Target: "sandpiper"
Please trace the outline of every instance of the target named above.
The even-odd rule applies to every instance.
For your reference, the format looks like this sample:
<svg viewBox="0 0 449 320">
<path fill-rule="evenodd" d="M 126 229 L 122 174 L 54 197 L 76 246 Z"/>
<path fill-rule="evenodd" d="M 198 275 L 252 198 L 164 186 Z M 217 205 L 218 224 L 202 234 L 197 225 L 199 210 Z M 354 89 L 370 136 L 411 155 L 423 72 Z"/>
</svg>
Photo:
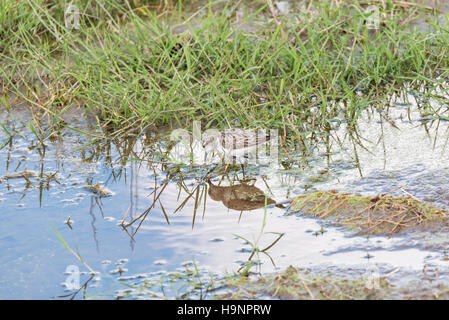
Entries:
<svg viewBox="0 0 449 320">
<path fill-rule="evenodd" d="M 262 145 L 270 140 L 270 136 L 266 134 L 263 130 L 248 130 L 237 128 L 230 128 L 232 129 L 227 129 L 212 135 L 206 135 L 202 140 L 202 146 L 206 152 L 216 151 L 226 157 L 233 156 L 233 157 L 244 154 L 245 156 L 257 150 L 258 146 Z"/>
</svg>

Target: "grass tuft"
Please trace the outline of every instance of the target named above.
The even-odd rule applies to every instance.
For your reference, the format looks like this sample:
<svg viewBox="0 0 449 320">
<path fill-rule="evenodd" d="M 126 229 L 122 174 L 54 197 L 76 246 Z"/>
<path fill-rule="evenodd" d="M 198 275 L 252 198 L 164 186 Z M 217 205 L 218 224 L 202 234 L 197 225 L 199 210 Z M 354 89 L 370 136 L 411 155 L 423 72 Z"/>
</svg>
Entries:
<svg viewBox="0 0 449 320">
<path fill-rule="evenodd" d="M 292 211 L 299 211 L 304 214 L 322 219 L 329 219 L 337 224 L 345 226 L 356 231 L 360 234 L 386 234 L 391 235 L 418 228 L 423 229 L 438 225 L 440 229 L 442 225 L 447 225 L 448 221 L 448 213 L 444 210 L 438 209 L 426 203 L 411 197 L 393 197 L 385 195 L 379 195 L 375 197 L 366 197 L 350 194 L 345 194 L 334 192 L 314 192 L 296 197 L 292 202 L 291 207 Z"/>
</svg>

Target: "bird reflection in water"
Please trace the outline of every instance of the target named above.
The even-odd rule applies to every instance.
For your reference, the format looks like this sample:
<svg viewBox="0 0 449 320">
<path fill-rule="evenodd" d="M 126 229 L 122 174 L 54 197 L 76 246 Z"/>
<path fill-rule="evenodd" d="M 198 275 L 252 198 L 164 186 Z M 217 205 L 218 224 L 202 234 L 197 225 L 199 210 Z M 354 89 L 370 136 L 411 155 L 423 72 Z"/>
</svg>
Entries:
<svg viewBox="0 0 449 320">
<path fill-rule="evenodd" d="M 216 201 L 221 201 L 227 208 L 240 211 L 248 211 L 264 207 L 266 205 L 270 205 L 274 204 L 276 207 L 285 208 L 281 204 L 277 204 L 274 200 L 265 195 L 263 191 L 253 185 L 250 184 L 246 181 L 242 181 L 238 184 L 227 186 L 222 186 L 214 185 L 209 178 L 208 182 L 209 188 L 208 193 L 211 198 Z"/>
</svg>

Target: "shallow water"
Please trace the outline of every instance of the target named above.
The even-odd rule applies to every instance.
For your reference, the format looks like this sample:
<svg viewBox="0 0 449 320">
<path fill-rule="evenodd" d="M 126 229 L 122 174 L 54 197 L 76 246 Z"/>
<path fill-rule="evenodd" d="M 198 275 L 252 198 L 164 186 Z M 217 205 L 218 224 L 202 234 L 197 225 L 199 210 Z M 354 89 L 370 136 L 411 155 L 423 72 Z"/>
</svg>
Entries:
<svg viewBox="0 0 449 320">
<path fill-rule="evenodd" d="M 304 0 L 294 0 L 272 1 L 273 4 L 273 12 L 267 7 L 263 10 L 260 9 L 266 4 L 264 2 L 254 1 L 241 2 L 237 0 L 231 1 L 217 1 L 212 6 L 210 2 L 202 0 L 198 0 L 184 5 L 182 14 L 176 19 L 174 24 L 172 25 L 175 33 L 183 33 L 193 26 L 201 27 L 201 19 L 208 14 L 209 10 L 220 13 L 225 9 L 232 14 L 232 26 L 235 28 L 244 32 L 252 32 L 266 28 L 267 21 L 274 22 L 273 13 L 284 26 L 294 27 L 302 24 L 305 20 L 320 14 L 320 11 L 312 4 Z M 444 0 L 425 0 L 420 2 L 417 6 L 425 11 L 431 12 L 432 7 L 438 11 L 438 19 L 435 21 L 441 26 L 447 26 L 447 15 L 449 12 L 449 3 Z M 423 16 L 407 22 L 411 28 L 415 28 L 424 32 L 435 32 L 435 27 Z M 409 9 L 416 7 L 408 3 L 404 2 L 401 6 L 398 2 L 397 6 Z M 172 23 L 171 16 L 167 22 Z M 364 7 L 368 10 L 368 6 Z"/>
<path fill-rule="evenodd" d="M 75 293 L 64 285 L 70 275 L 66 271 L 73 265 L 81 270 L 81 285 L 90 278 L 87 268 L 62 245 L 58 235 L 97 273 L 84 287 L 87 298 L 115 298 L 128 288 L 117 279 L 130 283 L 154 280 L 192 267 L 193 260 L 205 277 L 210 271 L 219 275 L 240 270 L 251 256 L 251 245 L 241 238 L 257 244 L 260 249 L 267 247 L 283 233 L 283 237 L 267 251 L 270 257 L 262 253 L 252 259 L 258 263 L 251 271 L 270 272 L 284 269 L 291 265 L 319 270 L 323 269 L 334 270 L 337 274 L 364 274 L 374 267 L 383 275 L 398 269 L 390 279 L 399 282 L 428 278 L 423 269 L 438 269 L 439 281 L 445 281 L 449 266 L 446 250 L 449 238 L 444 230 L 439 233 L 414 232 L 389 238 L 382 236 L 354 236 L 343 228 L 297 214 L 289 214 L 288 209 L 273 204 L 288 204 L 288 200 L 309 190 L 336 190 L 371 195 L 393 191 L 392 195 L 402 195 L 399 186 L 415 197 L 447 209 L 449 196 L 447 185 L 449 174 L 448 150 L 447 145 L 449 122 L 430 118 L 416 108 L 422 96 L 411 91 L 403 96 L 393 97 L 394 103 L 382 112 L 365 109 L 359 118 L 356 131 L 347 129 L 344 118 L 336 116 L 331 141 L 326 145 L 319 144 L 312 155 L 305 159 L 298 154 L 290 153 L 291 168 L 250 166 L 223 174 L 218 170 L 210 171 L 214 165 L 199 164 L 193 167 L 162 164 L 162 154 L 166 151 L 167 139 L 157 140 L 155 132 L 150 131 L 138 137 L 89 144 L 92 138 L 64 127 L 59 138 L 45 141 L 43 148 L 28 126 L 31 118 L 25 109 L 12 113 L 1 112 L 0 121 L 14 136 L 0 152 L 0 202 L 2 210 L 0 229 L 0 298 L 48 299 Z M 66 116 L 66 121 L 72 126 L 95 135 L 95 127 L 89 116 L 74 112 Z M 270 199 L 266 210 L 261 202 L 242 203 L 231 199 L 234 191 L 266 195 Z M 183 290 L 164 283 L 166 297 L 179 297 Z M 101 197 L 85 186 L 97 184 L 110 196 Z M 6 177 L 25 171 L 36 173 L 27 179 Z M 141 217 L 156 199 L 155 204 L 145 217 Z M 2 131 L 0 140 L 8 139 L 8 135 Z M 218 184 L 235 187 L 218 189 Z M 211 184 L 206 183 L 206 175 L 211 176 Z M 253 178 L 243 183 L 238 180 Z M 261 235 L 265 214 L 266 222 Z M 436 100 L 430 104 L 438 107 Z"/>
</svg>

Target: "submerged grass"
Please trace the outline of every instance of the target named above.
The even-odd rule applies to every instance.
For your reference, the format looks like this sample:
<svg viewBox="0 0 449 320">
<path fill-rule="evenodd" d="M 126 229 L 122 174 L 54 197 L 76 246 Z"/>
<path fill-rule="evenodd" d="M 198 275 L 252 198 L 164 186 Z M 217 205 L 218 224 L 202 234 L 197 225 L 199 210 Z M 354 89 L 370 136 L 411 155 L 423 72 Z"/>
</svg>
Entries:
<svg viewBox="0 0 449 320">
<path fill-rule="evenodd" d="M 164 276 L 146 278 L 141 275 L 122 277 L 121 284 L 126 286 L 126 289 L 116 291 L 114 297 L 118 299 L 166 299 L 165 294 L 175 294 L 177 299 L 211 299 L 216 300 L 249 299 L 255 299 L 330 300 L 375 300 L 398 299 L 402 300 L 419 299 L 447 299 L 449 292 L 447 282 L 437 280 L 439 275 L 431 274 L 416 275 L 400 283 L 393 279 L 397 269 L 384 273 L 374 267 L 361 270 L 344 275 L 339 272 L 329 271 L 314 271 L 310 269 L 295 268 L 291 266 L 280 272 L 249 277 L 245 274 L 233 274 L 222 276 L 207 272 L 202 268 L 200 272 L 195 265 L 193 270 L 186 267 L 186 271 L 169 273 Z M 138 284 L 130 285 L 125 281 L 139 279 Z"/>
<path fill-rule="evenodd" d="M 422 279 L 418 276 L 414 279 L 400 285 L 394 284 L 387 278 L 395 272 L 379 275 L 367 273 L 354 276 L 339 276 L 330 272 L 312 272 L 289 266 L 285 271 L 265 276 L 258 279 L 250 279 L 246 277 L 234 277 L 227 280 L 224 286 L 234 289 L 226 293 L 217 295 L 215 299 L 253 299 L 270 298 L 302 300 L 387 300 L 391 299 L 400 300 L 422 300 L 447 299 L 449 291 L 446 282 L 431 281 Z"/>
<path fill-rule="evenodd" d="M 87 0 L 74 2 L 81 12 L 79 29 L 68 28 L 64 23 L 64 11 L 70 1 L 8 0 L 0 3 L 0 89 L 4 106 L 10 109 L 22 101 L 33 106 L 40 116 L 46 116 L 63 123 L 63 111 L 75 105 L 84 106 L 95 114 L 100 125 L 110 128 L 109 133 L 122 134 L 132 127 L 143 127 L 153 124 L 160 125 L 187 126 L 194 120 L 201 120 L 203 127 L 266 127 L 283 129 L 284 138 L 290 136 L 302 141 L 329 128 L 328 121 L 342 110 L 348 122 L 353 123 L 361 111 L 368 106 L 382 107 L 382 99 L 396 91 L 404 90 L 404 83 L 422 82 L 430 86 L 440 86 L 449 73 L 447 26 L 436 25 L 437 12 L 417 6 L 405 6 L 393 1 L 382 1 L 380 30 L 375 31 L 366 29 L 365 1 L 307 1 L 303 11 L 296 11 L 294 19 L 274 18 L 266 1 L 253 1 L 251 10 L 237 23 L 238 9 L 244 6 L 241 2 L 211 1 L 187 18 L 182 14 L 187 5 L 181 1 L 127 2 L 112 0 Z M 425 14 L 434 32 L 423 32 L 410 26 L 410 21 Z M 262 21 L 256 31 L 249 31 L 241 26 L 254 20 Z M 178 33 L 182 25 L 184 32 Z"/>
<path fill-rule="evenodd" d="M 314 192 L 296 197 L 292 202 L 291 207 L 292 211 L 301 211 L 301 213 L 322 219 L 329 219 L 337 224 L 345 226 L 356 231 L 361 234 L 394 234 L 409 230 L 418 228 L 422 229 L 436 227 L 440 228 L 448 223 L 448 215 L 447 211 L 438 209 L 426 203 L 411 197 L 393 197 L 385 195 L 381 195 L 374 197 L 366 197 L 350 194 L 345 194 L 334 192 Z"/>
<path fill-rule="evenodd" d="M 264 295 L 274 298 L 299 300 L 310 299 L 314 300 L 317 299 L 322 300 L 387 299 L 391 295 L 392 287 L 383 279 L 379 280 L 378 286 L 375 290 L 371 289 L 367 286 L 368 278 L 358 277 L 354 279 L 342 278 L 324 274 L 303 274 L 301 270 L 293 267 L 289 267 L 284 272 L 265 276 L 256 280 L 252 280 L 244 277 L 235 277 L 229 280 L 226 284 L 231 288 L 235 288 L 234 292 L 230 292 L 216 297 L 220 299 L 254 299 Z"/>
</svg>

